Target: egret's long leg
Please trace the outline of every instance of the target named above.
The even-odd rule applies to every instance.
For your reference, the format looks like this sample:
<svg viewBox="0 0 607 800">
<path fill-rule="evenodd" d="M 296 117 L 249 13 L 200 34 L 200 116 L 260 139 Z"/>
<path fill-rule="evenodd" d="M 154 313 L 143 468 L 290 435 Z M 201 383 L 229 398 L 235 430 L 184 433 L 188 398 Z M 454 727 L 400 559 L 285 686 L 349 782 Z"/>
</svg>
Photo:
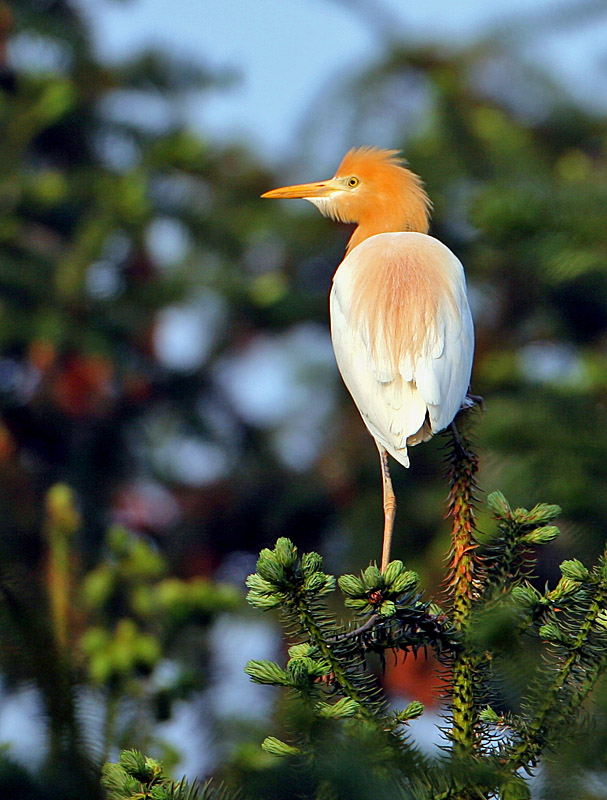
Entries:
<svg viewBox="0 0 607 800">
<path fill-rule="evenodd" d="M 384 527 L 381 564 L 381 571 L 384 572 L 390 560 L 390 553 L 392 536 L 396 507 L 396 501 L 391 480 L 388 459 L 388 454 L 384 447 L 376 442 L 378 448 L 382 475 L 383 493 Z"/>
</svg>

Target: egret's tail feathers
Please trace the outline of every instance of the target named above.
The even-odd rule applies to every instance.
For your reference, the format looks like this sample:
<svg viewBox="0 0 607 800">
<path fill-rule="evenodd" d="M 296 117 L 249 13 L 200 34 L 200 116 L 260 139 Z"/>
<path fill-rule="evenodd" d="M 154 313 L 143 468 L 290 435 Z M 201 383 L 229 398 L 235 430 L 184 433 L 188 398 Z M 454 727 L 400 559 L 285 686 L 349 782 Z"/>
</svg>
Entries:
<svg viewBox="0 0 607 800">
<path fill-rule="evenodd" d="M 427 415 L 421 428 L 414 434 L 407 438 L 407 443 L 410 447 L 429 440 L 433 435 L 430 419 Z"/>
<path fill-rule="evenodd" d="M 404 467 L 409 468 L 410 464 L 407 447 L 406 446 L 396 449 L 397 448 L 388 447 L 386 448 L 388 453 Z"/>
</svg>

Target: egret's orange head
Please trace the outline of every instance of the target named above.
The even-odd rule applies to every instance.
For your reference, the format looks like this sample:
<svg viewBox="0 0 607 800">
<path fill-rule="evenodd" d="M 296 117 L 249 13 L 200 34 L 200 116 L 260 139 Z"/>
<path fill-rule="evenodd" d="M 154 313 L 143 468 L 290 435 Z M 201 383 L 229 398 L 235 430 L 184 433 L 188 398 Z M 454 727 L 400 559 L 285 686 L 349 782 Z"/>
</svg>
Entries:
<svg viewBox="0 0 607 800">
<path fill-rule="evenodd" d="M 368 237 L 377 233 L 406 230 L 427 233 L 429 225 L 430 202 L 419 177 L 404 166 L 404 161 L 398 156 L 398 151 L 365 147 L 351 150 L 344 157 L 333 178 L 318 182 L 284 187 L 264 193 L 263 198 L 304 198 L 315 204 L 323 214 L 343 222 L 351 222 L 359 224 L 348 245 L 349 250 Z"/>
</svg>

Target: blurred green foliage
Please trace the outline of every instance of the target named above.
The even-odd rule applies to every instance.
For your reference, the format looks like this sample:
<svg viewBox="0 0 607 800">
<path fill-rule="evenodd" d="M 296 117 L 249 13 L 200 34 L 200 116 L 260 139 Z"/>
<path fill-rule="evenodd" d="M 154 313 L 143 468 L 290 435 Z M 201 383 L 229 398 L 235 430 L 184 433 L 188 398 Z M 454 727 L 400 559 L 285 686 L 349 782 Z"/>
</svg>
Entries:
<svg viewBox="0 0 607 800">
<path fill-rule="evenodd" d="M 11 681 L 36 686 L 42 703 L 42 709 L 49 719 L 49 757 L 39 777 L 56 783 L 56 797 L 68 797 L 79 786 L 99 797 L 96 771 L 114 749 L 136 744 L 159 753 L 167 764 L 175 763 L 180 755 L 157 735 L 156 726 L 170 717 L 175 703 L 205 688 L 207 655 L 204 632 L 219 614 L 235 610 L 241 603 L 241 591 L 231 584 L 221 585 L 203 577 L 184 580 L 168 576 L 166 558 L 142 536 L 118 527 L 109 529 L 98 565 L 84 574 L 76 545 L 80 521 L 73 492 L 59 483 L 48 491 L 44 529 L 47 547 L 45 571 L 32 582 L 15 562 L 4 567 L 1 588 L 0 626 L 9 648 L 0 659 L 4 675 Z M 85 690 L 97 711 L 79 709 Z M 98 730 L 94 743 L 89 725 Z"/>
<path fill-rule="evenodd" d="M 147 746 L 153 721 L 170 715 L 173 702 L 205 684 L 204 632 L 218 611 L 234 606 L 234 593 L 209 582 L 217 568 L 239 580 L 238 553 L 255 553 L 284 534 L 303 547 L 322 549 L 330 569 L 357 571 L 377 555 L 381 525 L 381 487 L 375 449 L 327 357 L 327 299 L 332 274 L 342 255 L 348 233 L 317 215 L 258 201 L 259 193 L 284 182 L 244 147 L 214 143 L 184 124 L 180 103 L 194 92 L 202 105 L 207 91 L 225 88 L 234 77 L 167 53 L 145 52 L 112 66 L 98 61 L 85 15 L 69 0 L 2 0 L 0 12 L 0 482 L 3 673 L 8 689 L 35 683 L 44 699 L 50 744 L 45 778 L 21 775 L 10 756 L 0 758 L 2 796 L 47 796 L 39 786 L 53 784 L 57 798 L 98 791 L 74 707 L 75 686 L 102 693 L 111 710 L 105 745 Z M 488 411 L 477 420 L 482 489 L 502 488 L 515 505 L 553 497 L 563 507 L 562 538 L 544 549 L 538 583 L 560 580 L 557 564 L 567 555 L 594 562 L 603 545 L 607 470 L 607 257 L 607 121 L 603 110 L 588 111 L 529 63 L 506 29 L 471 45 L 455 49 L 404 44 L 393 29 L 373 65 L 335 82 L 306 122 L 305 178 L 317 178 L 318 142 L 328 139 L 327 107 L 343 126 L 344 148 L 372 143 L 400 147 L 425 182 L 435 207 L 432 232 L 460 257 L 467 271 L 478 336 L 472 389 L 485 397 Z M 393 471 L 399 505 L 394 550 L 430 586 L 436 581 L 449 538 L 443 518 L 442 436 L 412 453 L 413 469 Z M 262 383 L 259 364 L 288 358 L 293 394 L 272 396 L 271 411 L 256 417 L 246 406 L 249 385 Z M 585 19 L 605 20 L 599 4 L 581 0 L 547 15 L 528 37 Z M 231 758 L 232 775 L 248 774 L 253 796 L 263 788 L 252 773 L 270 757 L 243 740 Z M 179 665 L 177 682 L 166 691 L 152 688 L 149 675 L 168 656 Z M 167 356 L 170 321 L 196 320 Z M 141 718 L 120 715 L 121 697 L 140 700 Z M 356 747 L 343 763 L 343 780 L 358 757 Z M 352 5 L 373 26 L 372 6 Z M 233 386 L 234 369 L 258 357 Z M 391 141 L 375 141 L 378 119 Z M 4 787 L 22 782 L 22 793 Z"/>
</svg>

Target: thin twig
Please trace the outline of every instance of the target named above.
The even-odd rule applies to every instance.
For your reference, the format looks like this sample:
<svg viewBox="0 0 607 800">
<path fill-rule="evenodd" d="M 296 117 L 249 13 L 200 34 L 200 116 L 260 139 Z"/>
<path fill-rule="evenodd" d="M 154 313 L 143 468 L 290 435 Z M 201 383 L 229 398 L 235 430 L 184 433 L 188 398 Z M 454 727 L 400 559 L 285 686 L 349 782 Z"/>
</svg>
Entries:
<svg viewBox="0 0 607 800">
<path fill-rule="evenodd" d="M 338 641 L 343 641 L 349 639 L 354 638 L 374 628 L 382 619 L 380 615 L 375 613 L 369 617 L 367 621 L 357 628 L 353 630 L 335 637 Z"/>
</svg>

